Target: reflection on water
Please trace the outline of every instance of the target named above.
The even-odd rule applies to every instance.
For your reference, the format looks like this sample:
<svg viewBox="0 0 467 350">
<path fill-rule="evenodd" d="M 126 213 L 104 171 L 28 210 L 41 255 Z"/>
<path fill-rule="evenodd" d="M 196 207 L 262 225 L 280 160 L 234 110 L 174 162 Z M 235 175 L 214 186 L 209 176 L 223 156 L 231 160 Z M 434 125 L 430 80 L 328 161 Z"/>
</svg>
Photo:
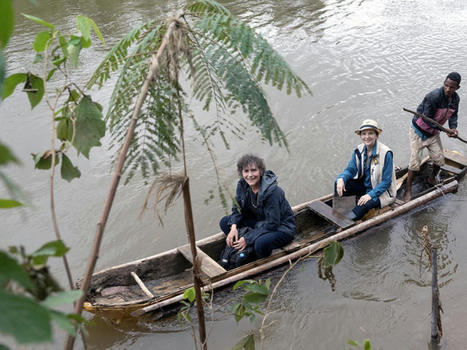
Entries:
<svg viewBox="0 0 467 350">
<path fill-rule="evenodd" d="M 382 141 L 393 149 L 396 165 L 405 166 L 409 157 L 407 131 L 409 116 L 401 113 L 401 107 L 415 108 L 427 92 L 440 85 L 447 72 L 455 70 L 467 75 L 466 8 L 464 0 L 429 1 L 359 0 L 238 1 L 223 0 L 223 4 L 247 21 L 265 36 L 312 88 L 314 95 L 300 99 L 278 93 L 265 87 L 278 122 L 289 138 L 290 152 L 261 143 L 254 132 L 243 140 L 230 139 L 231 149 L 216 148 L 216 152 L 227 179 L 233 186 L 236 181 L 235 164 L 239 154 L 252 150 L 265 158 L 267 166 L 275 171 L 291 205 L 331 192 L 333 178 L 342 170 L 359 139 L 353 132 L 362 119 L 376 118 L 383 128 Z M 433 241 L 439 248 L 439 278 L 445 318 L 443 323 L 446 340 L 443 350 L 464 348 L 467 341 L 465 326 L 467 319 L 467 274 L 462 267 L 467 265 L 465 227 L 467 223 L 466 186 L 462 183 L 457 194 L 448 196 L 416 211 L 370 230 L 360 237 L 344 242 L 345 257 L 336 269 L 337 289 L 331 293 L 328 283 L 317 279 L 315 259 L 304 262 L 290 273 L 280 288 L 274 308 L 286 310 L 274 314 L 275 323 L 267 330 L 266 349 L 343 349 L 348 339 L 370 339 L 376 348 L 425 349 L 429 335 L 430 301 L 429 272 L 419 273 L 420 239 L 418 235 L 424 225 L 429 226 Z M 24 95 L 16 93 L 0 105 L 0 139 L 12 147 L 23 163 L 22 167 L 7 168 L 7 173 L 22 185 L 36 207 L 22 210 L 22 214 L 0 212 L 2 246 L 26 242 L 31 251 L 53 237 L 48 211 L 48 173 L 34 171 L 29 153 L 48 147 L 50 140 L 47 109 L 38 107 L 31 113 Z M 41 0 L 39 8 L 26 1 L 14 1 L 17 13 L 15 33 L 7 50 L 9 71 L 30 70 L 32 35 L 43 28 L 25 20 L 19 13 L 30 13 L 56 24 L 64 31 L 73 30 L 77 13 L 83 13 L 96 21 L 110 46 L 138 23 L 163 16 L 181 5 L 184 1 L 100 0 L 57 1 Z M 161 228 L 149 214 L 136 220 L 147 190 L 140 178 L 132 184 L 119 189 L 102 246 L 98 268 L 116 265 L 187 243 L 185 229 L 180 217 L 183 213 L 180 204 L 171 210 Z M 65 241 L 72 247 L 69 258 L 75 277 L 81 274 L 108 186 L 111 153 L 104 148 L 92 151 L 90 160 L 76 158 L 83 175 L 71 183 L 56 182 L 58 214 Z M 174 320 L 155 322 L 146 319 L 114 326 L 96 316 L 94 328 L 90 328 L 90 344 L 93 349 L 160 348 L 184 349 L 193 347 L 191 330 L 175 331 Z M 209 157 L 194 140 L 188 140 L 197 237 L 205 237 L 217 230 L 217 221 L 224 211 L 214 201 L 207 206 L 202 203 L 215 182 Z M 218 317 L 212 324 L 208 345 L 214 349 L 230 349 L 241 337 L 259 328 L 258 323 L 241 322 L 238 326 L 231 317 Z M 105 54 L 105 49 L 97 44 L 83 58 L 83 70 L 73 76 L 82 85 Z M 110 86 L 92 95 L 105 106 L 111 92 Z M 457 141 L 443 137 L 444 147 L 467 152 Z M 214 301 L 217 307 L 234 295 L 225 294 Z M 467 127 L 460 116 L 458 133 L 467 134 Z M 460 111 L 464 111 L 465 90 L 462 86 Z M 65 277 L 59 264 L 53 268 L 59 276 Z"/>
</svg>

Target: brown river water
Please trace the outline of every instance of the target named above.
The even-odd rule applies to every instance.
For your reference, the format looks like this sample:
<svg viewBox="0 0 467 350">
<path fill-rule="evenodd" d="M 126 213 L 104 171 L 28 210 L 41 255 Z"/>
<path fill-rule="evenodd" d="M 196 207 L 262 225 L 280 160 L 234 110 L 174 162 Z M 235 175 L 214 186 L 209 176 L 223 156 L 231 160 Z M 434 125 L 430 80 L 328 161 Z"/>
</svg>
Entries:
<svg viewBox="0 0 467 350">
<path fill-rule="evenodd" d="M 226 180 L 233 190 L 236 182 L 235 163 L 240 154 L 252 151 L 264 157 L 267 167 L 274 170 L 292 205 L 329 193 L 335 176 L 344 168 L 359 138 L 353 132 L 365 118 L 377 119 L 383 130 L 380 140 L 393 149 L 396 164 L 405 166 L 409 158 L 408 128 L 410 117 L 401 107 L 414 109 L 428 91 L 439 86 L 448 72 L 455 70 L 467 77 L 467 21 L 467 3 L 463 0 L 334 0 L 252 1 L 222 1 L 230 10 L 253 26 L 283 55 L 290 65 L 311 87 L 314 94 L 300 99 L 266 88 L 272 109 L 290 144 L 290 151 L 262 144 L 254 131 L 242 140 L 230 138 L 231 148 L 216 147 L 216 152 Z M 281 310 L 270 318 L 275 321 L 266 331 L 265 349 L 347 349 L 347 339 L 370 339 L 374 349 L 427 349 L 430 336 L 431 298 L 430 273 L 419 273 L 420 240 L 417 235 L 425 224 L 429 226 L 434 242 L 439 245 L 439 274 L 444 334 L 441 349 L 467 349 L 467 236 L 467 184 L 461 183 L 458 191 L 344 242 L 345 256 L 335 270 L 338 288 L 332 293 L 328 283 L 318 278 L 315 258 L 304 262 L 288 274 L 279 291 L 272 308 Z M 30 251 L 54 238 L 50 216 L 48 194 L 48 172 L 34 170 L 30 153 L 48 149 L 50 142 L 50 118 L 44 103 L 31 112 L 25 95 L 18 91 L 0 105 L 0 139 L 11 147 L 22 162 L 22 166 L 8 167 L 6 173 L 20 184 L 31 200 L 31 206 L 21 210 L 0 211 L 0 247 L 22 244 Z M 137 176 L 129 185 L 120 187 L 106 228 L 97 270 L 154 254 L 187 243 L 180 203 L 170 210 L 162 228 L 150 212 L 138 217 L 148 186 Z M 56 182 L 56 202 L 60 228 L 65 241 L 72 248 L 68 255 L 74 277 L 82 276 L 93 240 L 95 228 L 110 183 L 111 153 L 104 147 L 92 150 L 90 159 L 72 157 L 82 171 L 81 179 L 68 183 L 58 178 Z M 20 0 L 14 2 L 17 13 L 29 13 L 53 23 L 66 32 L 73 30 L 77 13 L 89 16 L 98 24 L 108 44 L 113 44 L 138 23 L 163 16 L 184 2 L 87 0 L 67 1 L 38 0 L 39 6 Z M 116 325 L 88 314 L 94 325 L 89 327 L 89 349 L 194 349 L 190 328 L 179 328 L 175 319 L 156 321 L 145 319 Z M 197 238 L 206 237 L 218 231 L 217 222 L 224 212 L 218 202 L 203 203 L 216 183 L 211 160 L 191 131 L 189 135 L 189 165 Z M 18 15 L 14 34 L 6 51 L 9 72 L 31 70 L 33 34 L 43 29 Z M 239 339 L 260 327 L 260 321 L 243 320 L 238 325 L 230 315 L 216 314 L 209 335 L 209 349 L 231 349 Z M 85 53 L 76 80 L 84 83 L 107 51 L 95 40 L 93 48 Z M 467 135 L 465 88 L 460 88 L 459 134 Z M 467 153 L 467 145 L 443 136 L 444 147 Z M 112 91 L 110 82 L 104 90 L 92 92 L 93 98 L 105 105 Z M 57 330 L 54 343 L 38 346 L 42 349 L 62 349 L 64 334 Z M 214 300 L 214 306 L 222 308 L 225 300 L 239 296 L 224 290 Z M 66 286 L 63 269 L 59 260 L 52 265 L 53 271 Z M 275 282 L 283 270 L 269 274 Z M 79 339 L 75 348 L 83 348 Z"/>
</svg>

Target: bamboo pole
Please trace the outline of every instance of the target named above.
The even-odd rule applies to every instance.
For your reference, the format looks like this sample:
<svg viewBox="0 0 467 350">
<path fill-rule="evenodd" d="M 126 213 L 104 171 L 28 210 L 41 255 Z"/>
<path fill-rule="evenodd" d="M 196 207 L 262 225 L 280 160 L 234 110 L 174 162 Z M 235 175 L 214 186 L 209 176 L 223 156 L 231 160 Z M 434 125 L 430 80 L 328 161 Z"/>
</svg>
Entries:
<svg viewBox="0 0 467 350">
<path fill-rule="evenodd" d="M 134 133 L 136 122 L 140 115 L 141 109 L 146 98 L 151 84 L 158 74 L 160 58 L 165 51 L 170 37 L 177 26 L 177 21 L 183 14 L 178 14 L 169 24 L 166 33 L 156 54 L 152 56 L 147 76 L 144 82 L 137 100 L 135 106 L 124 143 L 121 149 L 117 164 L 114 170 L 110 189 L 107 195 L 102 213 L 97 226 L 93 245 L 88 262 L 81 287 L 82 293 L 81 298 L 75 303 L 74 313 L 80 315 L 83 309 L 83 305 L 89 288 L 91 279 L 98 257 L 99 250 L 107 220 L 110 212 L 120 179 L 122 170 L 128 150 L 130 146 Z M 67 350 L 73 349 L 75 337 L 68 334 L 64 348 Z"/>
<path fill-rule="evenodd" d="M 432 281 L 431 285 L 432 289 L 432 305 L 431 309 L 432 313 L 431 328 L 431 344 L 436 346 L 439 342 L 440 337 L 439 330 L 440 317 L 439 304 L 438 276 L 437 275 L 437 250 L 434 246 L 431 251 L 432 275 Z"/>
<path fill-rule="evenodd" d="M 272 261 L 245 271 L 225 279 L 215 282 L 208 286 L 204 286 L 201 290 L 207 291 L 221 287 L 237 281 L 266 271 L 324 248 L 334 241 L 340 241 L 366 229 L 384 222 L 390 219 L 403 214 L 415 208 L 439 197 L 447 193 L 457 190 L 458 184 L 456 180 L 442 186 L 423 196 L 410 201 L 390 211 L 384 213 L 374 218 L 368 220 L 327 238 Z M 182 294 L 168 299 L 145 307 L 132 312 L 131 315 L 135 317 L 139 316 L 162 307 L 167 306 L 180 301 L 184 298 Z"/>
<path fill-rule="evenodd" d="M 421 118 L 426 121 L 435 125 L 441 130 L 449 135 L 453 134 L 452 133 L 449 129 L 445 128 L 439 123 L 433 119 L 426 116 L 420 113 L 409 110 L 410 109 L 403 108 L 404 111 L 411 113 Z M 452 137 L 454 137 L 465 143 L 467 143 L 467 141 L 462 138 L 458 135 L 456 135 Z"/>
</svg>

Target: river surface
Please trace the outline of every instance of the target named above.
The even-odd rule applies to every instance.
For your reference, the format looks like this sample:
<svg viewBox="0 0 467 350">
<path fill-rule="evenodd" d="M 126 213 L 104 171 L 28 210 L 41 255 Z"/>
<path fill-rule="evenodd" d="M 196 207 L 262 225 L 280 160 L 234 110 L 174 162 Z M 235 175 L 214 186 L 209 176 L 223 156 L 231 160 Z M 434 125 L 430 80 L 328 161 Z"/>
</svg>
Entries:
<svg viewBox="0 0 467 350">
<path fill-rule="evenodd" d="M 314 94 L 300 99 L 266 88 L 271 106 L 282 129 L 288 136 L 290 151 L 262 144 L 254 131 L 241 141 L 230 137 L 231 148 L 216 147 L 216 153 L 225 178 L 233 192 L 236 180 L 235 163 L 241 153 L 254 152 L 264 157 L 268 168 L 274 170 L 292 205 L 329 193 L 335 176 L 345 167 L 352 150 L 360 140 L 353 132 L 365 118 L 377 119 L 383 130 L 381 141 L 393 148 L 396 165 L 406 166 L 409 158 L 408 128 L 410 117 L 401 107 L 415 109 L 427 92 L 441 85 L 448 72 L 457 70 L 467 78 L 467 21 L 467 5 L 464 0 L 422 0 L 414 1 L 378 0 L 335 0 L 221 1 L 225 6 L 257 29 L 311 87 Z M 315 258 L 304 262 L 288 274 L 279 290 L 272 308 L 281 310 L 272 316 L 273 324 L 266 330 L 265 349 L 345 349 L 348 338 L 360 342 L 369 338 L 375 349 L 427 349 L 430 335 L 431 290 L 429 272 L 419 270 L 421 243 L 418 235 L 424 225 L 428 225 L 434 241 L 439 247 L 439 276 L 443 309 L 443 349 L 465 349 L 467 345 L 467 236 L 467 186 L 462 182 L 456 195 L 451 194 L 344 243 L 345 257 L 335 270 L 337 289 L 332 293 L 328 283 L 318 278 Z M 11 166 L 5 170 L 30 197 L 31 207 L 0 212 L 0 246 L 24 244 L 29 252 L 54 238 L 49 209 L 48 172 L 35 170 L 29 153 L 48 149 L 50 144 L 50 116 L 44 103 L 31 111 L 25 94 L 18 91 L 0 105 L 0 139 L 11 147 L 22 162 L 22 166 Z M 177 8 L 176 2 L 132 0 L 123 2 L 107 0 L 39 1 L 37 7 L 23 0 L 15 2 L 17 14 L 15 31 L 6 52 L 9 72 L 31 70 L 33 34 L 43 29 L 18 14 L 28 13 L 54 23 L 65 32 L 74 30 L 76 15 L 81 13 L 94 19 L 110 46 L 134 26 L 152 18 L 158 18 Z M 97 270 L 154 254 L 187 243 L 180 203 L 170 210 L 162 228 L 150 211 L 137 218 L 148 188 L 137 176 L 129 185 L 120 187 L 106 228 Z M 99 216 L 110 184 L 111 156 L 106 137 L 103 148 L 92 150 L 90 160 L 72 155 L 82 172 L 81 178 L 68 183 L 57 177 L 55 186 L 57 213 L 64 241 L 72 248 L 68 255 L 74 278 L 83 274 Z M 94 317 L 94 326 L 89 327 L 89 349 L 189 349 L 194 348 L 190 328 L 181 329 L 173 318 L 159 323 L 146 319 L 119 325 Z M 218 232 L 217 223 L 224 212 L 217 201 L 204 202 L 215 185 L 215 173 L 208 154 L 189 131 L 189 163 L 197 238 Z M 244 336 L 259 329 L 261 321 L 236 323 L 231 316 L 216 315 L 209 334 L 209 349 L 230 349 Z M 73 77 L 83 85 L 107 51 L 95 39 L 92 47 L 81 59 L 82 67 Z M 459 134 L 467 136 L 465 89 L 461 87 Z M 105 89 L 93 92 L 93 99 L 106 105 L 111 92 L 110 82 Z M 444 147 L 467 153 L 466 145 L 443 136 Z M 54 274 L 66 285 L 65 275 L 59 261 L 52 264 Z M 224 291 L 214 302 L 215 308 L 236 295 Z M 56 342 L 40 348 L 62 348 L 63 333 L 56 332 Z M 276 282 L 280 271 L 269 274 Z M 6 194 L 2 187 L 0 197 Z"/>
</svg>

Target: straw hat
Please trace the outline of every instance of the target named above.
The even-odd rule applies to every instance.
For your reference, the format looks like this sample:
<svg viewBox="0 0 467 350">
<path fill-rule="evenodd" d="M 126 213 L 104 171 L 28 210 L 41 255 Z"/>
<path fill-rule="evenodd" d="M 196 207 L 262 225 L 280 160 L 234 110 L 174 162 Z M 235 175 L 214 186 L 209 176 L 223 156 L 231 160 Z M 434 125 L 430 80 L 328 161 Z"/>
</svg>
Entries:
<svg viewBox="0 0 467 350">
<path fill-rule="evenodd" d="M 360 135 L 361 131 L 367 130 L 372 129 L 370 130 L 375 130 L 378 134 L 379 135 L 382 131 L 383 130 L 378 127 L 378 123 L 374 120 L 370 119 L 365 119 L 367 120 L 364 120 L 359 128 L 360 129 L 355 130 L 355 133 L 359 135 Z"/>
</svg>

